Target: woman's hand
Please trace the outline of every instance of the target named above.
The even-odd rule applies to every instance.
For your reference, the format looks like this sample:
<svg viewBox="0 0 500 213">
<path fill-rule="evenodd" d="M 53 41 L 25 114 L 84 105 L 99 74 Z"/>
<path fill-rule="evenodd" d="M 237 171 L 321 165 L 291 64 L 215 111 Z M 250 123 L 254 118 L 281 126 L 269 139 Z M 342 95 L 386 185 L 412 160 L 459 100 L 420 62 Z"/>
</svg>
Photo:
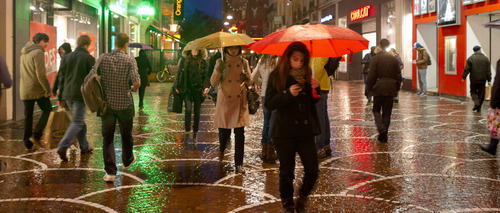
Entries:
<svg viewBox="0 0 500 213">
<path fill-rule="evenodd" d="M 318 87 L 319 87 L 319 83 L 318 80 L 313 77 L 311 79 L 311 86 L 314 90 L 315 89 Z"/>
<path fill-rule="evenodd" d="M 177 89 L 175 90 L 176 94 L 179 94 L 179 90 Z"/>
<path fill-rule="evenodd" d="M 207 96 L 208 92 L 209 92 L 209 88 L 205 88 L 202 96 L 204 97 Z"/>
<path fill-rule="evenodd" d="M 298 95 L 301 90 L 302 92 L 302 88 L 299 84 L 295 84 L 295 85 L 290 86 L 289 90 L 292 95 L 293 97 L 294 95 L 294 97 Z"/>
</svg>

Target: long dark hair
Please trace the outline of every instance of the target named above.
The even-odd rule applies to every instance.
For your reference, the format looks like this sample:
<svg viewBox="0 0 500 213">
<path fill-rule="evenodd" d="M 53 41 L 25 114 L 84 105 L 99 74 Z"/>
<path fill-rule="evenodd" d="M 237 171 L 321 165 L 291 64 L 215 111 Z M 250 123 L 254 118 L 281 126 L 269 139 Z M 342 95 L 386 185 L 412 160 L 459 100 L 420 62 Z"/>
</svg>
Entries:
<svg viewBox="0 0 500 213">
<path fill-rule="evenodd" d="M 287 48 L 280 59 L 276 67 L 272 72 L 277 72 L 277 76 L 273 82 L 274 88 L 279 91 L 286 89 L 286 81 L 291 69 L 290 60 L 291 55 L 296 51 L 300 52 L 304 54 L 304 63 L 302 68 L 306 70 L 306 85 L 310 85 L 311 82 L 312 72 L 309 66 L 309 62 L 310 58 L 309 52 L 307 48 L 303 43 L 299 42 L 292 42 Z"/>
</svg>

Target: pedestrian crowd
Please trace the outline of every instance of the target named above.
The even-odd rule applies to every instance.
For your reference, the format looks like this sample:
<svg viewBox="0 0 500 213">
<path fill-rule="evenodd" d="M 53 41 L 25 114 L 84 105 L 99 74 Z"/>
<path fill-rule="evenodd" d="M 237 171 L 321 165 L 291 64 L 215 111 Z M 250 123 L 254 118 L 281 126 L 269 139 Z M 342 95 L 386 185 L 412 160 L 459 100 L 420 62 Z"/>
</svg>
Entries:
<svg viewBox="0 0 500 213">
<path fill-rule="evenodd" d="M 216 94 L 215 105 L 214 126 L 218 128 L 219 144 L 218 157 L 222 162 L 231 143 L 230 138 L 234 133 L 234 173 L 245 174 L 244 160 L 245 144 L 245 126 L 250 124 L 249 99 L 247 89 L 258 86 L 264 114 L 260 158 L 266 163 L 275 164 L 279 159 L 279 192 L 285 212 L 305 212 L 308 196 L 314 188 L 319 172 L 319 159 L 331 156 L 331 140 L 336 137 L 331 134 L 327 100 L 332 86 L 332 77 L 339 66 L 340 58 L 311 57 L 306 46 L 300 42 L 292 42 L 281 56 L 253 54 L 250 61 L 242 57 L 242 46 L 228 46 L 210 58 L 206 49 L 184 50 L 172 90 L 180 96 L 185 108 L 184 123 L 185 137 L 196 139 L 199 129 L 201 105 L 212 92 Z M 68 42 L 57 49 L 62 59 L 54 86 L 51 88 L 46 76 L 44 51 L 50 41 L 46 34 L 38 33 L 23 47 L 20 62 L 20 97 L 24 104 L 24 146 L 30 151 L 35 145 L 42 146 L 42 136 L 52 110 L 50 99 L 54 94 L 57 98 L 59 107 L 70 110 L 72 119 L 57 147 L 57 153 L 62 161 L 68 161 L 66 152 L 76 138 L 82 155 L 93 153 L 94 148 L 87 141 L 87 127 L 85 121 L 87 106 L 81 90 L 87 76 L 98 75 L 102 84 L 102 90 L 106 99 L 106 107 L 100 116 L 102 121 L 103 155 L 105 172 L 104 181 L 113 182 L 117 173 L 114 144 L 115 127 L 119 124 L 121 138 L 123 170 L 130 168 L 137 158 L 133 150 L 132 132 L 135 110 L 131 92 L 139 91 L 139 110 L 143 109 L 146 86 L 150 85 L 148 77 L 152 69 L 145 50 L 141 50 L 135 59 L 128 55 L 129 37 L 122 33 L 117 35 L 115 41 L 116 49 L 96 59 L 87 52 L 92 41 L 88 35 L 81 35 L 73 52 Z M 393 105 L 399 102 L 398 93 L 404 80 L 403 70 L 404 64 L 395 49 L 389 49 L 390 42 L 382 38 L 362 59 L 362 73 L 365 85 L 364 94 L 369 104 L 373 104 L 372 110 L 378 133 L 378 141 L 384 143 L 389 141 L 388 135 Z M 491 82 L 490 60 L 481 52 L 481 47 L 473 46 L 474 54 L 468 58 L 462 77 L 462 82 L 470 75 L 470 91 L 474 106 L 473 111 L 480 112 L 485 97 L 485 82 Z M 426 73 L 431 60 L 425 48 L 418 41 L 413 48 L 417 50 L 417 56 L 413 63 L 417 66 L 419 90 L 418 95 L 427 96 Z M 490 106 L 495 115 L 500 114 L 500 75 L 496 75 L 492 89 Z M 304 167 L 304 176 L 298 193 L 299 197 L 295 201 L 293 182 L 295 175 L 296 154 L 298 154 Z M 8 88 L 13 84 L 4 59 L 0 56 L 0 80 L 4 88 Z M 482 150 L 495 156 L 499 140 L 498 136 L 492 136 L 488 146 L 481 146 Z M 33 130 L 33 114 L 35 102 L 43 112 Z M 0 162 L 0 171 L 6 167 L 5 163 Z M 500 59 L 497 63 L 497 73 L 500 68 Z"/>
</svg>

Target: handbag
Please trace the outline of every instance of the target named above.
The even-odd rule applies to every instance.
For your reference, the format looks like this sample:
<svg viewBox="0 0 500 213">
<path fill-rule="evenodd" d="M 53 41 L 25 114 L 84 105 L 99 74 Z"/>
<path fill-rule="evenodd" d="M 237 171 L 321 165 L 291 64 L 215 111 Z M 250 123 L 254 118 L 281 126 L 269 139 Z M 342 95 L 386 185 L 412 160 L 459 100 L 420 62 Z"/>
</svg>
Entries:
<svg viewBox="0 0 500 213">
<path fill-rule="evenodd" d="M 260 106 L 260 97 L 255 88 L 255 87 L 248 88 L 247 86 L 247 98 L 248 104 L 249 114 L 255 114 L 258 110 Z"/>
<path fill-rule="evenodd" d="M 210 86 L 209 89 L 208 96 L 211 100 L 216 101 L 217 101 L 217 98 L 218 86 Z"/>
<path fill-rule="evenodd" d="M 488 82 L 488 84 L 485 88 L 485 93 L 484 97 L 486 98 L 483 98 L 487 101 L 489 101 L 491 98 L 491 94 L 492 86 L 490 82 Z"/>
<path fill-rule="evenodd" d="M 490 133 L 492 138 L 498 139 L 499 133 L 500 117 L 499 113 L 496 113 L 496 110 L 492 108 L 491 107 L 487 115 L 487 122 L 486 124 L 488 129 Z"/>
<path fill-rule="evenodd" d="M 178 113 L 182 113 L 182 108 L 183 102 L 182 95 L 178 94 L 176 94 L 174 89 L 173 88 L 170 92 L 168 100 L 168 112 Z"/>
<path fill-rule="evenodd" d="M 67 129 L 70 124 L 71 120 L 71 116 L 70 111 L 68 111 L 63 108 L 59 107 L 57 111 L 51 111 L 47 123 L 46 128 L 44 132 L 44 138 L 45 138 L 42 142 L 43 147 L 50 149 L 57 148 L 59 143 L 63 138 Z"/>
</svg>

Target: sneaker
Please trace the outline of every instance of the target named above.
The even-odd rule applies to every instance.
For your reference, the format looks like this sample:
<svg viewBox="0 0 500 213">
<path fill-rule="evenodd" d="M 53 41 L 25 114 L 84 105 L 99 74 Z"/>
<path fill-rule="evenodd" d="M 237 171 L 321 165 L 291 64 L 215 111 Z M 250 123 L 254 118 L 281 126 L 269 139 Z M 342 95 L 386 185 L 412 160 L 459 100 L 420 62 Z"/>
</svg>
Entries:
<svg viewBox="0 0 500 213">
<path fill-rule="evenodd" d="M 68 161 L 66 154 L 66 150 L 59 149 L 58 148 L 57 153 L 63 162 L 64 161 Z"/>
<path fill-rule="evenodd" d="M 126 170 L 130 168 L 136 160 L 137 159 L 137 155 L 134 153 L 133 152 L 133 157 L 134 157 L 133 161 L 127 166 L 123 166 L 123 169 Z"/>
<path fill-rule="evenodd" d="M 115 178 L 115 175 L 112 175 L 106 174 L 103 178 L 104 181 L 107 182 L 114 182 Z"/>
<path fill-rule="evenodd" d="M 40 139 L 37 139 L 32 136 L 32 137 L 29 138 L 29 139 L 32 143 L 37 145 L 43 148 L 45 147 L 41 144 Z"/>
<path fill-rule="evenodd" d="M 427 96 L 426 93 L 421 93 L 420 96 Z"/>
<path fill-rule="evenodd" d="M 82 155 L 85 154 L 92 152 L 94 149 L 95 148 L 90 147 L 86 149 L 81 149 L 80 151 Z"/>
</svg>

